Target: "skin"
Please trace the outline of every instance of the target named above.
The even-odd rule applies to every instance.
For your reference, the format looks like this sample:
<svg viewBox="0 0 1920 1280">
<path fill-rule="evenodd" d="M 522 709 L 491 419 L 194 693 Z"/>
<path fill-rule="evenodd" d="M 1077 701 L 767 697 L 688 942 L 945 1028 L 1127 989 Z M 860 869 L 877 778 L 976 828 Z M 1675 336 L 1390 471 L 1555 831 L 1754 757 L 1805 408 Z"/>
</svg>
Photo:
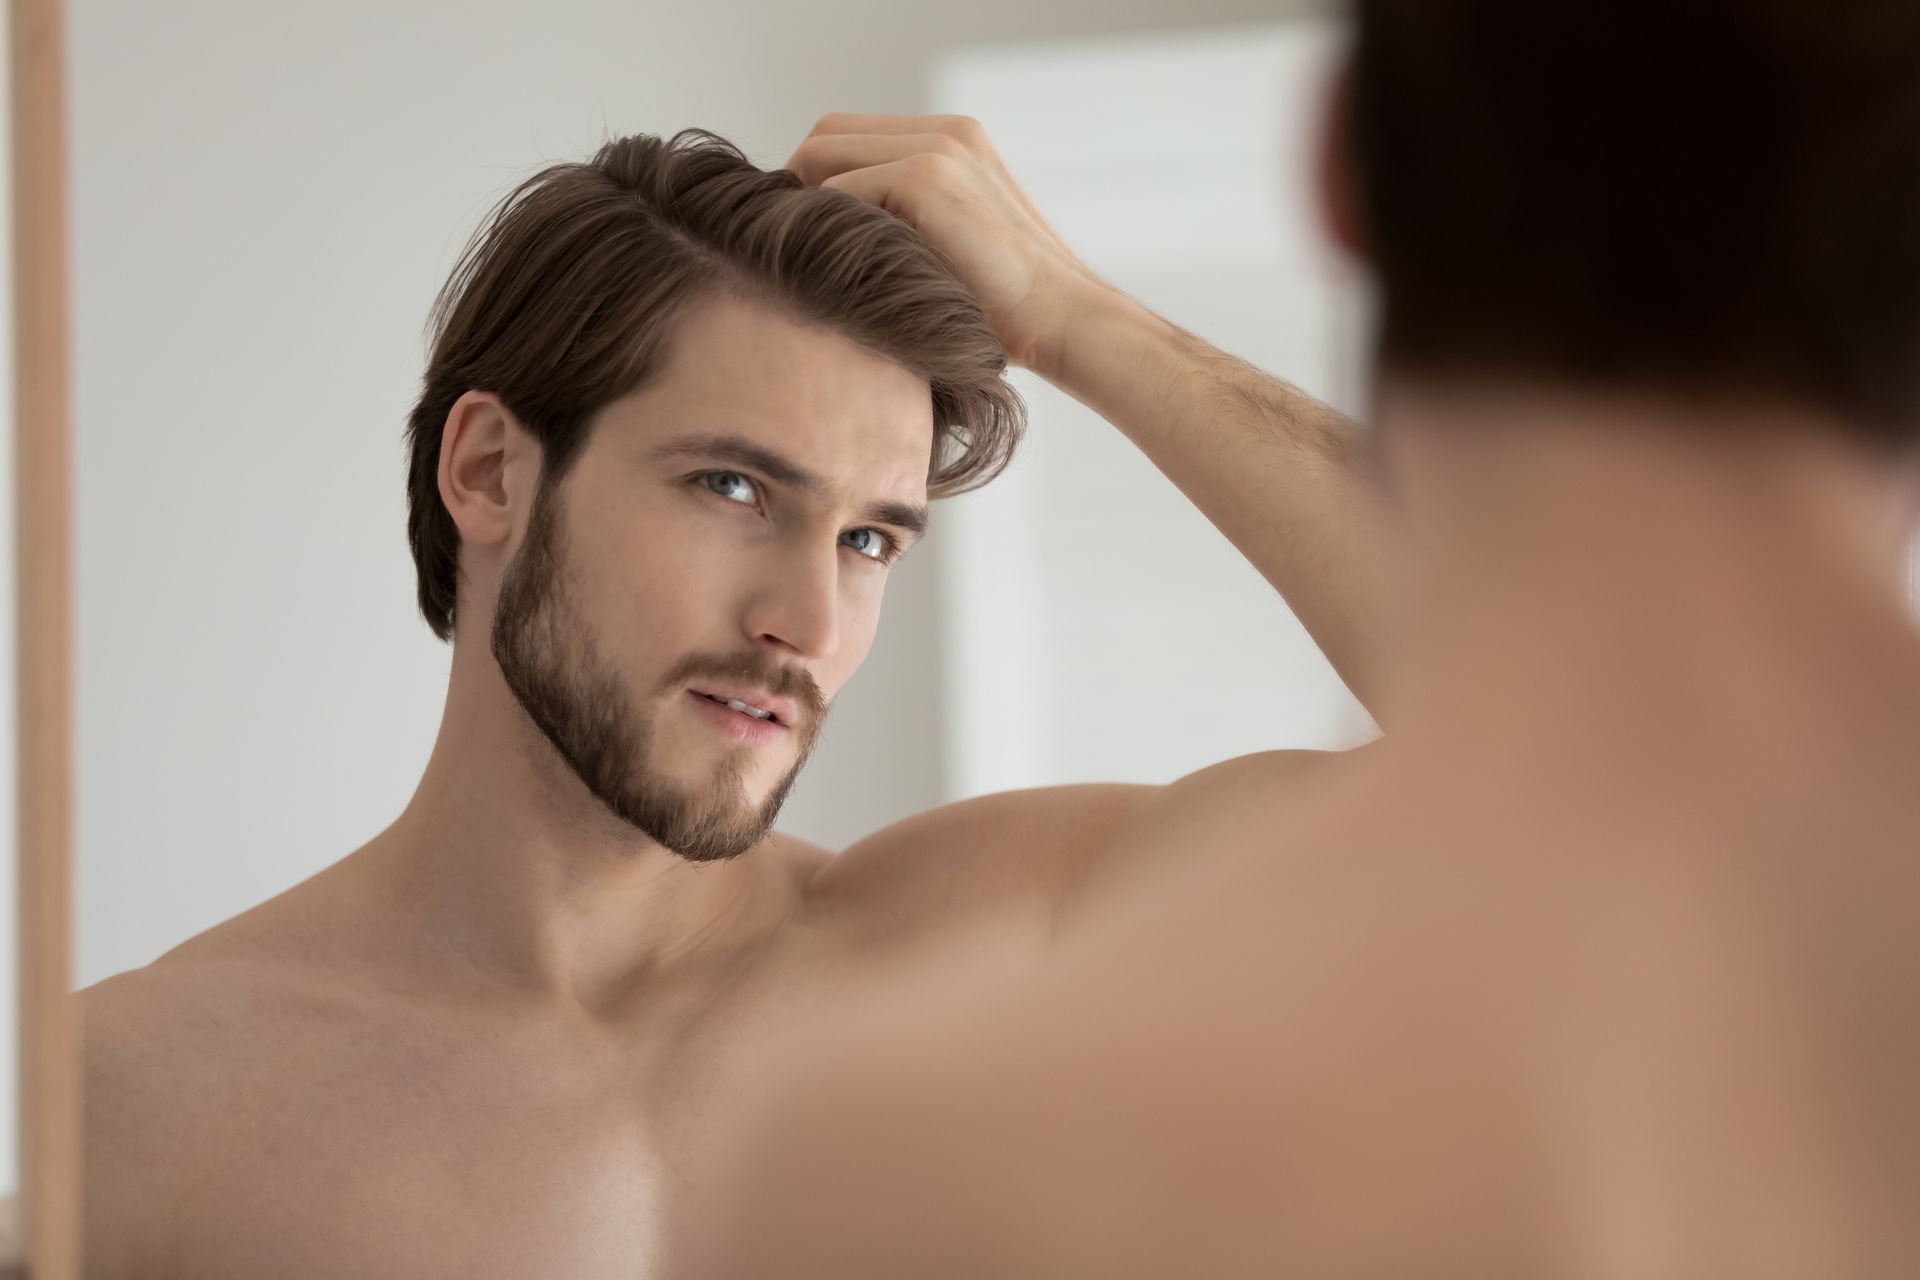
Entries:
<svg viewBox="0 0 1920 1280">
<path fill-rule="evenodd" d="M 731 860 L 689 862 L 616 815 L 525 712 L 489 643 L 497 602 L 530 538 L 542 468 L 539 447 L 495 396 L 470 392 L 448 414 L 439 489 L 461 532 L 463 577 L 445 719 L 417 793 L 390 829 L 300 886 L 82 994 L 87 1036 L 86 1244 L 90 1277 L 630 1276 L 659 1273 L 729 1119 L 766 1092 L 821 1021 L 939 991 L 957 975 L 1039 969 L 1091 904 L 1142 870 L 1120 835 L 1190 787 L 1087 786 L 1008 794 L 952 805 L 893 826 L 838 855 L 774 833 Z M 865 658 L 879 620 L 887 569 L 863 554 L 873 528 L 909 542 L 909 529 L 873 516 L 923 506 L 932 429 L 925 382 L 835 333 L 802 325 L 763 304 L 716 295 L 689 313 L 659 380 L 607 409 L 556 494 L 557 614 L 570 641 L 546 657 L 617 692 L 650 780 L 710 806 L 757 811 L 799 764 L 805 731 L 744 748 L 672 672 L 690 659 L 744 664 L 828 704 Z M 971 120 L 828 117 L 790 163 L 811 182 L 830 182 L 907 217 L 956 262 L 1016 358 L 1095 406 L 1138 442 L 1278 585 L 1316 635 L 1349 636 L 1368 593 L 1380 533 L 1349 423 L 1181 332 L 1092 276 L 1044 226 Z M 722 430 L 814 476 L 805 490 L 731 456 L 661 449 Z M 1230 768 L 1293 789 L 1319 766 L 1306 754 L 1274 753 Z M 1334 657 L 1352 680 L 1369 662 L 1357 646 Z"/>
<path fill-rule="evenodd" d="M 1823 410 L 1763 395 L 1705 398 L 1483 378 L 1416 378 L 1386 369 L 1375 409 L 1405 534 L 1397 634 L 1418 637 L 1388 669 L 1394 733 L 1289 789 L 1229 765 L 1176 787 L 1116 839 L 1148 872 L 1092 904 L 1046 966 L 1018 979 L 954 974 L 943 992 L 860 1014 L 756 1105 L 701 1206 L 686 1273 L 719 1277 L 1139 1277 L 1868 1276 L 1912 1274 L 1920 1263 L 1920 1130 L 1909 1102 L 1920 1067 L 1920 861 L 1920 646 L 1902 589 L 1920 478 L 1914 457 L 1867 453 Z M 1335 173 L 1331 223 L 1364 254 Z"/>
</svg>

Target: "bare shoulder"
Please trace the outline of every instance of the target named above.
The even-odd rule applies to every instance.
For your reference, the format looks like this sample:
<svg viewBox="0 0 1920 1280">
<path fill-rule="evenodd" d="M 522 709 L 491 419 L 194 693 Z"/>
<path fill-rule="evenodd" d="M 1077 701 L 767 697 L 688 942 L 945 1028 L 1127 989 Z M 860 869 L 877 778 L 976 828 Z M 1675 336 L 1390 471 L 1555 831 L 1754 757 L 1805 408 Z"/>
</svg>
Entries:
<svg viewBox="0 0 1920 1280">
<path fill-rule="evenodd" d="M 112 976 L 77 993 L 83 1040 L 84 1176 L 85 1244 L 91 1277 L 176 1275 L 174 1248 L 193 1187 L 226 1159 L 234 1136 L 256 1120 L 261 1067 L 290 1043 L 289 1032 L 339 1000 L 312 978 L 285 948 L 265 942 L 263 934 L 244 915 L 188 941 L 147 965 Z"/>
<path fill-rule="evenodd" d="M 114 975 L 78 993 L 90 1091 L 97 1092 L 100 1110 L 89 1097 L 89 1121 L 122 1119 L 120 1099 L 161 1090 L 172 1096 L 205 1065 L 206 1058 L 234 1050 L 257 1032 L 260 1019 L 286 1004 L 285 993 L 297 970 L 285 945 L 267 942 L 272 903 L 255 908 L 188 939 L 146 965 Z"/>
<path fill-rule="evenodd" d="M 343 1015 L 358 1005 L 341 964 L 349 954 L 349 927 L 303 900 L 297 889 L 248 910 L 182 942 L 147 965 L 112 976 L 78 993 L 89 1071 L 103 1085 L 130 1090 L 163 1087 L 176 1097 L 191 1079 L 206 1080 L 211 1069 L 241 1063 L 271 1040 L 276 1028 L 309 1024 L 323 1014 Z"/>
<path fill-rule="evenodd" d="M 1096 883 L 1150 857 L 1176 858 L 1186 845 L 1181 829 L 1198 814 L 1216 814 L 1229 803 L 1285 803 L 1285 789 L 1310 776 L 1329 755 L 1318 751 L 1276 751 L 1236 758 L 1197 772 L 1168 785 L 1084 784 L 1005 792 L 951 803 L 886 827 L 822 863 L 807 887 L 815 906 L 882 917 L 893 926 L 918 929 L 943 920 L 975 919 L 994 912 L 1024 913 L 1051 930 L 1062 907 Z"/>
<path fill-rule="evenodd" d="M 1061 888 L 1058 908 L 1063 916 L 1076 919 L 1105 900 L 1151 892 L 1161 876 L 1176 873 L 1212 848 L 1232 847 L 1272 832 L 1300 811 L 1313 789 L 1357 751 L 1274 750 L 1238 757 L 1201 769 L 1157 790 L 1152 803 L 1139 809 L 1125 828 L 1078 859 Z"/>
<path fill-rule="evenodd" d="M 862 840 L 822 866 L 808 885 L 810 904 L 818 911 L 873 921 L 876 927 L 921 931 L 936 923 L 963 923 L 1000 912 L 1042 919 L 1086 852 L 1112 839 L 1150 805 L 1164 788 L 1126 784 L 1083 784 L 999 793 L 951 803 L 897 822 Z"/>
<path fill-rule="evenodd" d="M 300 1004 L 302 984 L 284 958 L 265 953 L 253 954 L 233 941 L 221 938 L 179 948 L 143 967 L 117 974 L 78 993 L 84 1045 L 89 1136 L 113 1141 L 142 1134 L 185 1141 L 188 1131 L 171 1132 L 172 1119 L 223 1074 L 239 1067 L 247 1054 Z"/>
<path fill-rule="evenodd" d="M 84 1174 L 85 1245 L 91 1276 L 169 1276 L 172 1230 L 181 1207 L 173 1195 L 192 1174 L 193 1163 L 206 1138 L 208 1088 L 221 1073 L 208 1070 L 214 1051 L 205 1034 L 208 1012 L 224 1004 L 222 973 L 193 962 L 158 962 L 108 978 L 77 993 L 83 1038 Z"/>
<path fill-rule="evenodd" d="M 1312 782 L 1340 761 L 1353 759 L 1370 750 L 1369 746 L 1340 751 L 1300 749 L 1273 750 L 1236 757 L 1191 773 L 1169 785 L 1162 812 L 1172 819 L 1189 816 L 1198 809 L 1212 809 L 1223 804 L 1237 808 L 1288 804 L 1295 788 Z"/>
</svg>

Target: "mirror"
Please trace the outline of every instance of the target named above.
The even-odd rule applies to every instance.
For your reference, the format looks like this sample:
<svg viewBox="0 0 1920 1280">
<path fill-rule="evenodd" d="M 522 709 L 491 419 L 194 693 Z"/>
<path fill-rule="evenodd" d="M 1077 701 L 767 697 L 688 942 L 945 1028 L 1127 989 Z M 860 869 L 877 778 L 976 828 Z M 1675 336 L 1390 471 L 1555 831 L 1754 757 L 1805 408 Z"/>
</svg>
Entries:
<svg viewBox="0 0 1920 1280">
<path fill-rule="evenodd" d="M 376 838 L 406 809 L 435 749 L 453 663 L 418 615 L 408 546 L 403 427 L 426 366 L 421 324 L 469 233 L 512 184 L 550 162 L 585 159 L 605 136 L 707 126 L 777 168 L 825 111 L 960 112 L 983 120 L 1014 170 L 1093 266 L 1172 317 L 1350 409 L 1359 386 L 1354 343 L 1365 303 L 1312 242 L 1304 160 L 1331 35 L 1315 4 L 1244 0 L 1147 0 L 1039 9 L 1020 0 L 950 7 L 851 0 L 804 8 L 765 1 L 666 14 L 656 8 L 429 5 L 358 17 L 323 8 L 201 7 L 194 22 L 151 6 L 87 5 L 73 14 L 78 755 L 76 985 L 93 991 L 301 885 L 337 883 L 326 869 Z M 1000 482 L 934 507 L 934 534 L 892 571 L 874 644 L 780 816 L 780 831 L 836 852 L 935 806 L 993 792 L 1088 782 L 1159 784 L 1242 749 L 1345 745 L 1370 735 L 1371 723 L 1273 590 L 1131 445 L 1068 397 L 1020 375 L 1033 417 L 1025 453 Z M 425 1139 L 364 1159 L 365 1183 L 328 1185 L 357 1204 L 433 1149 Z M 1245 219 L 1195 248 L 1186 221 L 1227 198 L 1252 200 Z M 1250 269 L 1284 306 L 1257 311 L 1232 295 Z M 1154 171 L 1181 166 L 1192 195 L 1170 204 Z M 1184 145 L 1230 120 L 1247 131 L 1211 149 Z M 276 1070 L 314 1069 L 330 1055 L 319 1042 Z M 1117 558 L 1088 533 L 1100 526 L 1123 538 Z M 262 936 L 293 932 L 269 905 Z M 1231 703 L 1215 687 L 1222 669 L 1235 672 Z"/>
</svg>

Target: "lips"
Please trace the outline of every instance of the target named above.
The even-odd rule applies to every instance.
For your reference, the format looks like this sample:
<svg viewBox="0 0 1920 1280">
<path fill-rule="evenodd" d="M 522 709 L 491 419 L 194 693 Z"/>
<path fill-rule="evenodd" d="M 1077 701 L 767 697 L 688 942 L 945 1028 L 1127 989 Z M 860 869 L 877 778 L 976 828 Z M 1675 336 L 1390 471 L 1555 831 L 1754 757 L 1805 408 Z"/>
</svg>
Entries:
<svg viewBox="0 0 1920 1280">
<path fill-rule="evenodd" d="M 771 718 L 761 718 L 736 709 L 713 696 L 689 690 L 686 695 L 691 708 L 698 719 L 748 747 L 765 748 L 794 741 L 796 731 Z"/>
<path fill-rule="evenodd" d="M 736 701 L 752 708 L 771 714 L 771 719 L 762 722 L 788 728 L 794 727 L 798 718 L 798 706 L 793 700 L 751 688 L 715 685 L 694 687 L 689 691 L 721 704 Z"/>
</svg>

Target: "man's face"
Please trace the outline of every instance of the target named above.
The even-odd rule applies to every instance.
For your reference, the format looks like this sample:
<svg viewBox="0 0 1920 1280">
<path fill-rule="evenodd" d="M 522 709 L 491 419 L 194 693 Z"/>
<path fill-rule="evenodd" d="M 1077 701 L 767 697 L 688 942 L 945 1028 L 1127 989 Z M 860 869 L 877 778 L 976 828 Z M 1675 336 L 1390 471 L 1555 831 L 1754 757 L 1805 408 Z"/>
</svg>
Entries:
<svg viewBox="0 0 1920 1280">
<path fill-rule="evenodd" d="M 838 691 L 870 650 L 891 558 L 923 528 L 933 423 L 926 380 L 830 331 L 803 326 L 762 305 L 722 296 L 702 301 L 681 319 L 663 367 L 649 386 L 606 407 L 563 482 L 537 499 L 521 544 L 504 571 L 493 624 L 492 650 L 516 699 L 586 787 L 617 815 L 669 849 L 696 861 L 734 856 L 766 834 Z"/>
</svg>

